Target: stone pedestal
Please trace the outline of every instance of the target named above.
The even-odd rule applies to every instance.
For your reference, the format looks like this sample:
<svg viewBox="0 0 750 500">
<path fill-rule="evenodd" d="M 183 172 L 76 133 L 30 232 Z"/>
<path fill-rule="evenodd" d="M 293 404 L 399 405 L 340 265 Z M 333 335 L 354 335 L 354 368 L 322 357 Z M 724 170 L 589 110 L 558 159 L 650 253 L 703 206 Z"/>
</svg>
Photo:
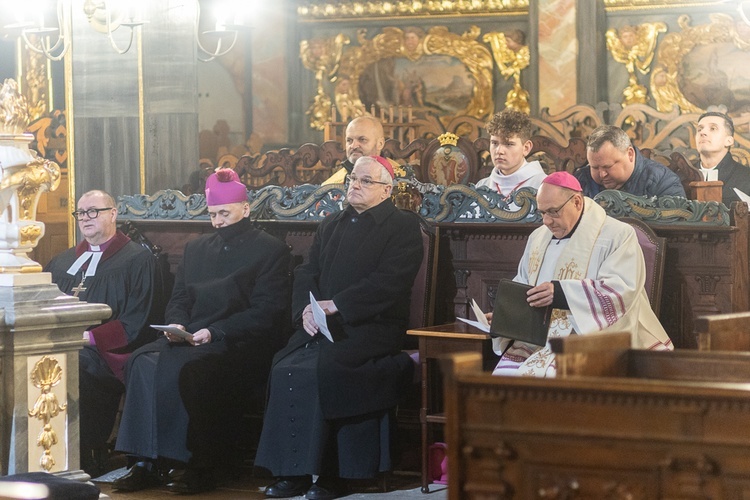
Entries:
<svg viewBox="0 0 750 500">
<path fill-rule="evenodd" d="M 79 392 L 78 353 L 83 344 L 82 333 L 92 325 L 98 324 L 111 315 L 111 310 L 107 305 L 82 302 L 77 298 L 65 295 L 52 283 L 48 273 L 0 274 L 0 475 L 37 471 L 60 473 L 69 477 L 79 475 L 80 464 L 79 445 Z"/>
</svg>

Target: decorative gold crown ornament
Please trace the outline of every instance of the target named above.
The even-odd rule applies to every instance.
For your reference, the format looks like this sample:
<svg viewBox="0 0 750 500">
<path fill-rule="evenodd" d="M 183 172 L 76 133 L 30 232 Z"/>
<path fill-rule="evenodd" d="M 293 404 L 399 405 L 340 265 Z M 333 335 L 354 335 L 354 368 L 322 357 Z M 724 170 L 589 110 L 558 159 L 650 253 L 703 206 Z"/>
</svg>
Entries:
<svg viewBox="0 0 750 500">
<path fill-rule="evenodd" d="M 437 138 L 441 146 L 451 145 L 452 146 L 456 146 L 459 139 L 458 135 L 451 133 L 444 133 Z"/>
<path fill-rule="evenodd" d="M 58 164 L 40 157 L 28 147 L 34 136 L 24 133 L 29 123 L 29 112 L 26 100 L 19 92 L 17 83 L 11 79 L 7 79 L 0 88 L 0 273 L 19 273 L 40 272 L 42 267 L 27 256 L 44 234 L 44 224 L 35 220 L 39 198 L 43 192 L 54 190 L 59 186 L 61 173 Z"/>
</svg>

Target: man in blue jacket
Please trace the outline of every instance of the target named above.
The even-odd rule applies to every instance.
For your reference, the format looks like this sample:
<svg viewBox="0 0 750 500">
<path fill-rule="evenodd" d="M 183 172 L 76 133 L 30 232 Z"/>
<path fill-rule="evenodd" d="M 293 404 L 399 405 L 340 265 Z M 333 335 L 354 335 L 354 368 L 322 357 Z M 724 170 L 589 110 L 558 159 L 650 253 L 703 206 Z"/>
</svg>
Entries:
<svg viewBox="0 0 750 500">
<path fill-rule="evenodd" d="M 587 157 L 589 164 L 573 172 L 583 188 L 583 194 L 592 198 L 600 192 L 607 189 L 618 190 L 639 196 L 656 197 L 671 195 L 685 197 L 685 192 L 679 177 L 668 168 L 658 162 L 644 157 L 639 150 L 634 147 L 625 131 L 616 126 L 604 125 L 594 130 L 589 137 L 587 145 Z"/>
</svg>

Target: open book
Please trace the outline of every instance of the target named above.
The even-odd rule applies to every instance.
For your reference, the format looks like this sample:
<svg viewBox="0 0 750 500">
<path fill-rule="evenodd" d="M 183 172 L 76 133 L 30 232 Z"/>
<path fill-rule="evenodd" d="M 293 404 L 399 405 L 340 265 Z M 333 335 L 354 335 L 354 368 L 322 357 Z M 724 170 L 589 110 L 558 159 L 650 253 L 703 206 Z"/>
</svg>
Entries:
<svg viewBox="0 0 750 500">
<path fill-rule="evenodd" d="M 457 319 L 473 326 L 485 332 L 490 333 L 490 323 L 486 318 L 485 314 L 478 305 L 474 299 L 472 299 L 470 304 L 475 316 L 478 319 L 475 321 L 464 318 L 457 318 Z"/>
<path fill-rule="evenodd" d="M 546 343 L 552 310 L 552 306 L 542 307 L 533 307 L 527 303 L 527 292 L 532 286 L 506 279 L 501 279 L 498 284 L 491 324 L 488 323 L 484 314 L 472 298 L 471 307 L 478 320 L 474 321 L 462 318 L 458 319 L 489 333 L 493 337 L 499 337 L 517 340 L 543 347 Z"/>
</svg>

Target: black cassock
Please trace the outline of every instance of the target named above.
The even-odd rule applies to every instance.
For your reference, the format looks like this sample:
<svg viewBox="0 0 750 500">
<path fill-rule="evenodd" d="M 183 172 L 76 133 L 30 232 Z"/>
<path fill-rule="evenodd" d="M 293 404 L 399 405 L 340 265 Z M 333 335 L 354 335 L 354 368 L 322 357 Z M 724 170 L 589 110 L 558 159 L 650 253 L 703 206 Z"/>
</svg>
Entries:
<svg viewBox="0 0 750 500">
<path fill-rule="evenodd" d="M 273 353 L 286 341 L 289 310 L 289 249 L 284 242 L 254 227 L 248 218 L 218 230 L 214 234 L 200 237 L 186 244 L 183 259 L 178 269 L 173 292 L 165 314 L 165 322 L 183 325 L 191 333 L 207 327 L 212 333 L 212 343 L 195 346 L 184 343 L 170 343 L 164 336 L 134 352 L 126 368 L 127 393 L 116 449 L 139 457 L 172 459 L 199 467 L 217 465 L 217 461 L 226 459 L 236 423 L 252 393 L 263 395 Z"/>
<path fill-rule="evenodd" d="M 303 329 L 298 329 L 285 348 L 275 356 L 271 380 L 269 401 L 255 464 L 278 476 L 315 474 L 354 478 L 367 478 L 390 468 L 389 445 L 389 413 L 398 402 L 405 384 L 411 381 L 413 362 L 402 350 L 409 314 L 411 289 L 422 260 L 423 247 L 417 214 L 398 209 L 388 200 L 360 214 L 350 207 L 325 219 L 317 231 L 308 262 L 295 270 L 292 311 L 299 325 L 311 291 L 317 300 L 333 300 L 340 312 L 326 318 L 335 342 L 331 343 L 318 334 L 312 339 Z"/>
<path fill-rule="evenodd" d="M 87 277 L 83 285 L 86 289 L 77 295 L 85 302 L 107 304 L 112 310 L 112 316 L 101 324 L 88 328 L 96 344 L 82 348 L 79 356 L 80 370 L 79 386 L 80 394 L 80 426 L 81 448 L 83 452 L 103 447 L 113 428 L 121 396 L 124 389 L 122 372 L 129 352 L 153 339 L 154 332 L 146 325 L 151 307 L 156 260 L 153 254 L 118 231 L 104 251 L 94 276 Z M 44 270 L 52 274 L 52 280 L 64 294 L 73 295 L 73 289 L 81 283 L 87 265 L 72 276 L 66 272 L 79 256 L 89 249 L 88 243 L 83 241 L 75 247 L 67 250 L 52 259 Z"/>
<path fill-rule="evenodd" d="M 731 152 L 728 152 L 715 168 L 718 170 L 718 179 L 724 183 L 722 190 L 722 201 L 728 208 L 734 201 L 741 201 L 738 195 L 734 191 L 735 187 L 746 194 L 750 195 L 750 169 L 736 161 L 732 157 Z"/>
</svg>

